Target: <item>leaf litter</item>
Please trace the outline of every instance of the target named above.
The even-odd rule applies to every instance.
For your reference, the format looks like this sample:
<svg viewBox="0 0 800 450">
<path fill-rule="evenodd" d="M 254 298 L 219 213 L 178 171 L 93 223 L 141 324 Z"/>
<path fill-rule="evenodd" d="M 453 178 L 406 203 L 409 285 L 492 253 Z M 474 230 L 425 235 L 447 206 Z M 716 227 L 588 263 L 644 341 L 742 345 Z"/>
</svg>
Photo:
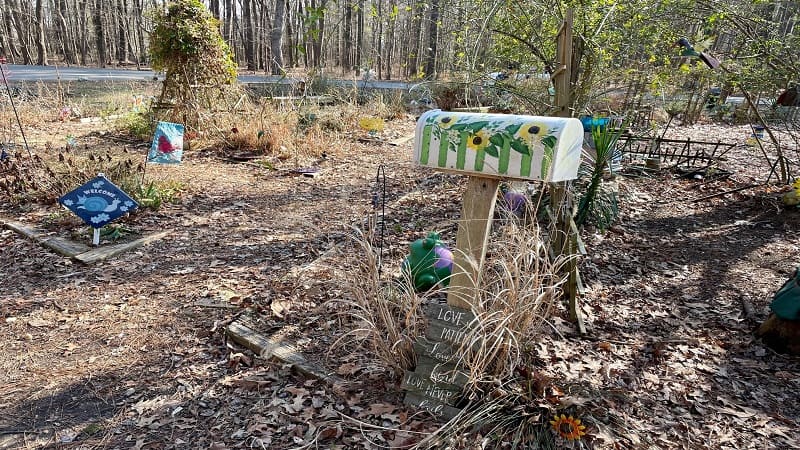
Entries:
<svg viewBox="0 0 800 450">
<path fill-rule="evenodd" d="M 27 435 L 23 449 L 72 441 L 90 448 L 408 448 L 439 425 L 431 417 L 404 406 L 398 383 L 368 355 L 327 348 L 343 331 L 324 302 L 341 295 L 334 281 L 338 253 L 330 253 L 351 225 L 364 226 L 373 212 L 371 201 L 378 164 L 387 166 L 385 269 L 395 274 L 409 243 L 431 230 L 441 231 L 452 246 L 462 189 L 461 178 L 412 167 L 409 144 L 396 146 L 351 143 L 320 163 L 321 177 L 286 177 L 247 165 L 227 164 L 197 154 L 177 170 L 154 167 L 150 176 L 182 179 L 191 185 L 181 202 L 137 218 L 143 232 L 175 228 L 169 238 L 94 267 L 76 265 L 4 230 L 0 232 L 0 267 L 4 276 L 0 302 L 3 343 L 0 429 Z M 607 233 L 584 232 L 589 254 L 580 264 L 588 295 L 581 300 L 591 335 L 580 339 L 562 309 L 550 320 L 552 332 L 531 345 L 542 371 L 557 384 L 546 396 L 558 407 L 578 410 L 589 434 L 582 443 L 591 448 L 792 448 L 798 441 L 800 365 L 797 358 L 776 354 L 753 338 L 750 331 L 766 316 L 770 298 L 800 258 L 796 235 L 800 213 L 779 206 L 779 190 L 765 186 L 698 202 L 689 200 L 763 179 L 764 173 L 749 154 L 732 152 L 724 163 L 734 174 L 727 179 L 702 183 L 673 176 L 668 170 L 643 178 L 618 177 L 622 217 Z M 287 366 L 259 358 L 225 340 L 224 326 L 246 310 L 259 315 L 269 331 L 293 327 L 285 339 L 294 342 L 306 358 L 354 383 L 338 389 L 295 373 Z M 2 206 L 0 216 L 36 223 L 53 210 L 31 206 L 12 210 Z M 679 132 L 705 136 L 746 134 L 744 127 L 694 127 Z M 412 119 L 387 123 L 399 136 L 414 132 Z M 743 313 L 742 301 L 753 305 L 755 319 Z M 96 433 L 82 433 L 88 424 L 98 424 Z"/>
</svg>

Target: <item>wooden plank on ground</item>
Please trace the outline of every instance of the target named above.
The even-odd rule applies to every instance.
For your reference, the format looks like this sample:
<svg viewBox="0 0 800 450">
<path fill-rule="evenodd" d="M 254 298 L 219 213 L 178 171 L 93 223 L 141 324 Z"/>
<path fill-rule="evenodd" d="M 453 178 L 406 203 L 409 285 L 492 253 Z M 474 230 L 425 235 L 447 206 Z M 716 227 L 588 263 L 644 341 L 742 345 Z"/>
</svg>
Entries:
<svg viewBox="0 0 800 450">
<path fill-rule="evenodd" d="M 164 237 L 169 234 L 171 230 L 167 230 L 149 235 L 128 243 L 99 247 L 74 256 L 74 259 L 85 264 L 92 264 L 109 258 L 134 249 Z"/>
<path fill-rule="evenodd" d="M 17 233 L 23 236 L 37 241 L 46 235 L 42 232 L 32 228 L 18 222 L 7 221 L 3 223 L 4 227 Z"/>
<path fill-rule="evenodd" d="M 50 249 L 63 256 L 73 258 L 92 249 L 89 245 L 60 237 L 50 237 L 41 240 L 40 244 L 49 249 Z"/>
<path fill-rule="evenodd" d="M 346 386 L 347 381 L 312 364 L 302 356 L 292 344 L 283 341 L 282 333 L 278 332 L 271 336 L 266 336 L 259 331 L 253 328 L 253 324 L 244 317 L 233 322 L 227 326 L 226 333 L 233 341 L 249 349 L 261 357 L 267 359 L 273 358 L 284 363 L 289 364 L 298 372 L 307 376 L 322 380 L 335 388 Z"/>
</svg>

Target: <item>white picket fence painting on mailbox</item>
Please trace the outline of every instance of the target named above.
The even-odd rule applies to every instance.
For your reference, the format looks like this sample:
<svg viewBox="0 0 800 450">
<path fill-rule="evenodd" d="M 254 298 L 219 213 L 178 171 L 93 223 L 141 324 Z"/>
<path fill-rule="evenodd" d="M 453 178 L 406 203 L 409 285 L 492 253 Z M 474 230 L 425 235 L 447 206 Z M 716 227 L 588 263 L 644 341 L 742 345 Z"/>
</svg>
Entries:
<svg viewBox="0 0 800 450">
<path fill-rule="evenodd" d="M 583 127 L 579 119 L 569 118 L 452 112 L 433 110 L 422 115 L 417 122 L 415 137 L 414 156 L 415 162 L 423 166 L 490 177 L 511 178 L 552 182 L 569 180 L 577 177 L 583 139 Z"/>
</svg>

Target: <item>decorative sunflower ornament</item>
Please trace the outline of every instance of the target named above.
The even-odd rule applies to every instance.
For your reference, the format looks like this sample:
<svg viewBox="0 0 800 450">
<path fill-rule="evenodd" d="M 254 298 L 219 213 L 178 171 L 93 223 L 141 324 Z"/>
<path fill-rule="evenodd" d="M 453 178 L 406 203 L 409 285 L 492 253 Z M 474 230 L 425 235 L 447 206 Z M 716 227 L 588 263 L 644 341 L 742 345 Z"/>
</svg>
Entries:
<svg viewBox="0 0 800 450">
<path fill-rule="evenodd" d="M 456 123 L 457 118 L 453 116 L 449 115 L 443 115 L 437 119 L 437 123 L 438 125 L 441 129 L 445 129 L 449 128 L 454 124 Z"/>
<path fill-rule="evenodd" d="M 571 415 L 567 417 L 563 414 L 559 415 L 556 415 L 554 420 L 550 421 L 551 424 L 555 432 L 560 436 L 568 440 L 580 440 L 582 436 L 586 435 L 585 431 L 586 426 L 581 424 L 581 420 L 574 418 Z"/>
<path fill-rule="evenodd" d="M 518 132 L 518 136 L 522 139 L 526 141 L 530 141 L 534 138 L 540 138 L 546 134 L 547 134 L 548 130 L 547 126 L 544 124 L 536 122 L 528 122 L 521 126 Z"/>
</svg>

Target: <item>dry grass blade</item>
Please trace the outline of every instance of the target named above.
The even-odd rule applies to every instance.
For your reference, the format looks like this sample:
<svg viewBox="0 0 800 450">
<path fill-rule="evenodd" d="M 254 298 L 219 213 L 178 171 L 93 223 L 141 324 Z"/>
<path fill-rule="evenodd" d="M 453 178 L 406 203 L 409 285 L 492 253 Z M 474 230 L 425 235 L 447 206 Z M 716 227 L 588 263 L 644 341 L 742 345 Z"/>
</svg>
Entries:
<svg viewBox="0 0 800 450">
<path fill-rule="evenodd" d="M 548 411 L 540 406 L 545 387 L 551 382 L 536 371 L 525 350 L 526 343 L 536 339 L 554 309 L 565 279 L 559 272 L 569 257 L 560 256 L 553 258 L 540 228 L 531 217 L 521 220 L 509 217 L 493 237 L 483 272 L 478 281 L 478 296 L 473 307 L 475 318 L 469 325 L 467 337 L 456 353 L 458 357 L 457 366 L 468 375 L 468 396 L 470 402 L 459 415 L 417 444 L 414 448 L 556 448 L 547 422 Z"/>
<path fill-rule="evenodd" d="M 510 219 L 502 228 L 501 237 L 492 248 L 492 257 L 488 260 L 481 279 L 481 287 L 477 301 L 473 308 L 476 318 L 470 326 L 468 336 L 459 351 L 461 358 L 460 364 L 469 370 L 472 383 L 476 386 L 493 379 L 508 379 L 514 376 L 515 369 L 522 364 L 522 343 L 528 342 L 538 334 L 552 311 L 564 279 L 559 273 L 559 269 L 566 261 L 565 257 L 551 258 L 538 226 L 534 223 L 526 225 Z"/>
<path fill-rule="evenodd" d="M 415 357 L 412 346 L 414 341 L 419 333 L 422 322 L 421 297 L 410 288 L 411 282 L 400 283 L 388 282 L 381 279 L 378 273 L 378 254 L 369 235 L 356 228 L 352 238 L 361 250 L 359 258 L 345 271 L 341 281 L 348 298 L 335 300 L 337 309 L 344 322 L 351 325 L 352 329 L 335 341 L 331 348 L 349 345 L 370 350 L 384 366 L 400 377 L 405 370 L 414 367 Z"/>
</svg>

